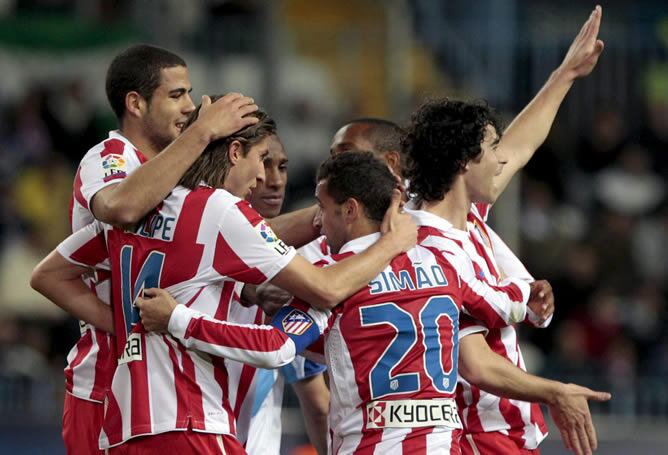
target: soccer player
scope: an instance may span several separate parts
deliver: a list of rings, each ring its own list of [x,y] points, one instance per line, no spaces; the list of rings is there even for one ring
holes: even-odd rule
[[[118,119],[119,129],[110,132],[108,138],[91,148],[82,160],[76,174],[70,211],[72,228],[75,232],[96,218],[113,224],[126,225],[135,223],[161,200],[176,184],[180,177],[210,141],[230,134],[257,121],[256,117],[244,117],[258,108],[251,99],[234,93],[212,105],[205,99],[206,111],[195,125],[177,139],[188,116],[195,109],[189,94],[191,89],[186,63],[178,56],[164,49],[145,45],[135,45],[117,55],[109,66],[106,78],[106,91],[109,102]],[[65,370],[66,389],[62,433],[67,453],[96,453],[103,415],[104,392],[109,388],[115,362],[108,334],[82,322],[80,339],[69,353]],[[104,301],[109,302],[109,281],[100,276],[86,279],[86,285]],[[149,160],[146,166],[138,167]]]
[[[239,381],[239,389],[232,404],[239,412],[235,414],[237,422],[237,437],[250,455],[268,455],[280,453],[281,439],[281,411],[284,383],[291,384],[299,400],[309,438],[320,454],[326,453],[327,419],[329,404],[329,392],[323,377],[324,365],[299,357],[279,370],[269,370],[261,369],[256,371],[248,365],[229,362],[227,367],[231,383]],[[278,136],[269,136],[266,141],[268,154],[264,161],[265,178],[253,190],[249,199],[251,206],[268,221],[280,214],[284,199],[288,176],[288,157]],[[252,305],[244,310],[237,305],[235,315],[246,313],[246,321],[238,317],[230,318],[235,322],[257,323],[263,320],[264,313],[258,306]],[[246,387],[249,389],[241,405],[236,406]]]
[[[458,432],[452,430],[460,427],[453,398],[457,377],[458,340],[464,345],[472,334],[485,329],[473,326],[459,330],[458,325],[462,305],[477,316],[496,324],[498,317],[493,307],[499,296],[492,293],[471,292],[467,285],[471,279],[459,275],[452,261],[445,261],[440,251],[431,246],[418,246],[394,259],[391,264],[364,288],[335,308],[331,318],[296,302],[282,309],[272,323],[297,340],[315,324],[325,335],[325,351],[332,390],[331,426],[332,438],[331,453],[458,453]],[[332,264],[363,251],[378,238],[378,222],[389,201],[395,181],[388,168],[369,153],[345,153],[326,162],[320,167],[317,192],[322,211],[323,231],[328,237],[333,253],[323,258],[320,264]],[[582,395],[604,400],[609,396],[572,385],[568,386],[528,375],[488,349],[480,351],[475,344],[467,352],[470,369],[465,373],[485,387],[517,397],[551,402],[560,412],[569,413],[576,403],[584,401]],[[140,301],[142,321],[148,330],[168,330],[189,346],[217,355],[225,354],[217,342],[226,338],[228,327],[191,309],[179,306],[163,290],[161,298]],[[365,184],[368,178],[374,179],[373,188]],[[487,287],[503,293],[510,289]]]
[[[493,282],[502,277],[485,223],[489,209],[517,171],[529,160],[537,148],[545,139],[562,101],[576,79],[587,75],[593,70],[604,46],[598,37],[602,11],[597,5],[570,47],[563,61],[531,103],[518,115],[502,135],[487,107],[443,100],[427,103],[414,114],[404,144],[404,149],[413,165],[409,172],[410,192],[416,194],[416,205],[423,211],[418,214],[418,224],[429,226],[450,238],[456,250],[463,250],[470,255],[480,273]],[[463,380],[459,396],[466,437],[462,439],[462,450],[464,454],[523,453],[538,453],[537,446],[547,434],[539,406],[490,395]],[[557,414],[555,420],[560,428],[565,445],[579,453],[588,453],[597,443],[588,410],[582,407],[577,418],[586,422],[585,431],[565,427]],[[524,364],[514,328],[491,329],[486,336],[487,344],[496,352],[522,368]]]
[[[408,216],[398,213],[400,194],[396,193],[383,225],[384,233],[374,247],[355,257],[327,269],[313,267],[282,242],[258,214],[243,200],[258,181],[264,179],[263,161],[267,153],[265,148],[257,145],[260,140],[276,134],[274,122],[262,113],[252,113],[259,121],[230,137],[212,142],[188,170],[170,196],[134,229],[126,230],[95,222],[80,230],[47,257],[36,269],[31,282],[35,288],[72,314],[116,334],[119,359],[110,390],[100,443],[101,448],[119,447],[121,453],[169,447],[171,451],[192,451],[195,446],[201,453],[220,453],[206,448],[224,446],[228,453],[244,453],[234,437],[234,418],[228,399],[229,388],[224,361],[186,350],[173,339],[143,332],[134,304],[145,289],[159,286],[168,289],[178,301],[211,316],[225,314],[240,281],[258,284],[268,280],[323,308],[331,307],[365,284],[397,254],[415,244],[415,227]],[[80,284],[79,278],[89,269],[69,262],[100,265],[110,258],[114,319],[109,308]],[[261,343],[250,343],[248,355],[265,356]],[[150,438],[135,438],[144,435],[154,435]],[[190,117],[196,124],[197,114]]]

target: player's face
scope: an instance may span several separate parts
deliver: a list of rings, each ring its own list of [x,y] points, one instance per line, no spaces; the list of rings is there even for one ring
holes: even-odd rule
[[[161,73],[161,83],[154,92],[148,105],[147,111],[144,117],[144,131],[156,149],[160,151],[172,142],[182,131],[189,114],[194,111],[195,107],[190,96],[191,86],[187,67],[181,66],[162,68]]]
[[[499,136],[493,126],[488,125],[481,146],[481,155],[467,164],[467,170],[464,176],[468,192],[473,202],[494,203],[499,195],[495,177],[499,175],[507,161],[497,148],[499,140]]]
[[[338,253],[341,248],[346,242],[346,231],[343,216],[342,206],[336,203],[334,199],[330,196],[327,190],[327,180],[323,180],[317,183],[315,194],[320,210],[321,234],[326,236],[328,244],[333,253]]]
[[[343,152],[353,150],[375,152],[373,145],[369,140],[365,138],[364,133],[367,126],[363,124],[353,123],[344,126],[338,130],[333,139],[330,149],[330,155],[334,156]]]
[[[231,169],[228,178],[232,184],[229,187],[229,191],[240,198],[247,199],[251,197],[251,192],[265,180],[264,161],[269,153],[269,142],[271,137],[266,137],[259,142],[251,146],[247,154],[239,159]]]
[[[284,199],[287,180],[287,167],[288,159],[282,144],[277,136],[270,136],[267,140],[268,155],[264,160],[264,181],[258,183],[256,187],[252,192],[250,199],[251,205],[265,218],[272,218],[276,216],[280,213]]]

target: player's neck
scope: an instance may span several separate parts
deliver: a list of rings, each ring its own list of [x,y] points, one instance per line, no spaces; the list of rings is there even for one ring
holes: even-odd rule
[[[348,237],[347,235],[346,243],[352,240],[372,234],[380,231],[380,224],[365,218],[364,220],[359,220],[349,226]]]
[[[467,216],[470,210],[471,203],[470,199],[462,182],[455,181],[452,187],[442,200],[438,201],[424,201],[421,205],[421,209],[434,214],[446,220],[452,224],[454,228],[465,231],[467,228]]]
[[[154,158],[162,150],[157,150],[154,144],[146,136],[140,128],[128,122],[124,122],[119,131],[122,135],[130,141],[134,147],[138,150],[148,159]]]

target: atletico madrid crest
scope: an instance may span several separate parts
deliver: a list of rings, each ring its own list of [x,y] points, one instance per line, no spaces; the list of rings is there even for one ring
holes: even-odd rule
[[[305,313],[299,310],[295,309],[289,313],[283,318],[282,322],[282,326],[285,333],[290,334],[297,335],[301,335],[307,331],[309,327],[313,324],[313,320]]]

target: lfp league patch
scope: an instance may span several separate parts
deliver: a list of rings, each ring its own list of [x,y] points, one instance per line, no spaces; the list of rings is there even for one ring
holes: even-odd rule
[[[290,313],[283,317],[282,324],[283,331],[287,334],[297,335],[298,336],[304,334],[313,324],[313,320],[305,313],[294,308]]]
[[[269,225],[263,220],[254,227],[256,231],[267,245],[275,250],[279,255],[284,255],[290,250],[280,239],[273,231]]]

